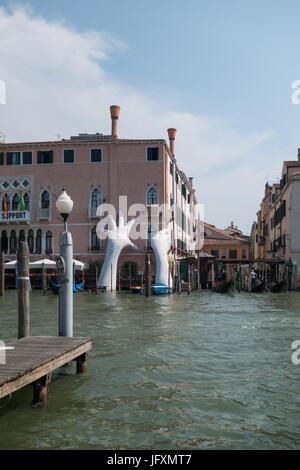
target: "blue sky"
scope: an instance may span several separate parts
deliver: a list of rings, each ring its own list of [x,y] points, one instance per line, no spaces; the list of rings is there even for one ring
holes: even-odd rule
[[[132,137],[151,137],[156,128],[151,128],[150,116],[153,120],[164,114],[161,124],[178,129],[178,161],[189,176],[194,175],[198,200],[205,203],[208,222],[224,227],[233,220],[245,230],[249,230],[259,204],[266,179],[274,180],[280,173],[283,160],[296,159],[300,138],[300,107],[291,103],[291,83],[300,78],[299,56],[300,52],[300,4],[297,0],[283,1],[189,0],[184,1],[156,0],[117,0],[110,2],[99,0],[52,0],[33,0],[20,3],[26,6],[30,18],[38,18],[51,25],[57,23],[83,37],[90,30],[101,32],[111,45],[104,46],[105,56],[98,60],[107,81],[134,94],[134,102],[151,110],[144,132],[140,124],[134,130],[134,119],[126,115],[127,121],[132,122]],[[181,133],[193,119],[199,124],[193,127],[188,137],[189,146]],[[53,74],[58,85],[63,78],[56,70],[57,65],[53,59]],[[14,75],[24,73],[10,58],[9,67],[14,68]],[[7,70],[0,60],[0,72],[8,81]],[[77,90],[87,92],[90,85],[85,81]],[[13,138],[25,137],[14,130]],[[7,7],[8,2],[0,0],[0,6]],[[163,128],[161,134],[155,136],[167,138]],[[220,199],[226,206],[226,210],[219,205]],[[32,63],[29,67],[37,79]],[[111,105],[116,97],[112,90]],[[37,139],[43,138],[41,129]],[[10,3],[13,12],[15,3]],[[52,126],[50,117],[47,125]],[[7,110],[13,113],[13,107]]]

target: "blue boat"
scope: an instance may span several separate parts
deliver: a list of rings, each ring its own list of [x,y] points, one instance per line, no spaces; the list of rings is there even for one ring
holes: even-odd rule
[[[170,293],[169,292],[169,288],[166,284],[162,283],[156,283],[151,286],[152,294],[157,295],[161,295]]]

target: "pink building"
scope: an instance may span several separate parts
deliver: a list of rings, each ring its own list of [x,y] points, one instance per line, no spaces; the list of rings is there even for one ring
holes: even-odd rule
[[[97,239],[95,228],[100,219],[96,212],[98,206],[104,203],[109,203],[115,206],[118,214],[119,196],[127,196],[128,207],[137,203],[145,204],[147,211],[157,208],[160,228],[170,227],[172,235],[173,252],[179,255],[186,251],[194,252],[196,233],[195,208],[196,200],[191,178],[187,178],[179,169],[175,157],[174,146],[176,129],[168,129],[170,145],[163,139],[117,139],[117,126],[120,109],[118,106],[111,106],[112,135],[94,134],[82,134],[58,141],[40,142],[0,143],[0,188],[2,210],[0,220],[1,249],[7,253],[7,259],[14,258],[20,231],[25,231],[33,262],[47,255],[54,256],[59,253],[59,239],[62,228],[62,222],[54,204],[63,187],[74,201],[74,207],[69,219],[69,228],[72,233],[74,246],[74,257],[86,262],[104,260],[106,241]],[[138,250],[126,249],[121,256],[120,263],[135,262],[139,270],[144,264],[144,258],[147,239],[135,240]],[[158,208],[162,203],[173,207],[169,215]],[[19,202],[22,194],[25,207]],[[152,230],[150,222],[147,231]],[[7,205],[7,213],[5,209],[5,200]]]

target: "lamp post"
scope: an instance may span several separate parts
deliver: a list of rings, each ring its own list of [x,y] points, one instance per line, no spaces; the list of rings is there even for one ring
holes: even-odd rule
[[[63,188],[63,191],[56,202],[56,208],[61,215],[64,221],[64,230],[61,235],[60,240],[60,254],[61,258],[63,275],[60,281],[59,298],[59,336],[73,337],[73,246],[71,233],[68,231],[67,224],[67,220],[73,208],[73,202]]]

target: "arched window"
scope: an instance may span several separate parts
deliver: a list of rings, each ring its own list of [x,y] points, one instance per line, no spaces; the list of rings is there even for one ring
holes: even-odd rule
[[[42,247],[42,230],[40,229],[38,229],[36,237],[36,253],[41,253]]]
[[[25,209],[25,210],[29,211],[30,209],[30,201],[28,193],[25,193],[24,197]]]
[[[49,208],[50,204],[50,196],[48,192],[49,191],[45,191],[42,193],[41,200],[41,206],[44,210],[45,209]]]
[[[96,231],[96,226],[94,226],[91,231],[91,250],[94,251],[100,251],[100,240],[97,236]]]
[[[13,211],[17,211],[18,209],[19,202],[19,198],[18,194],[15,193],[12,199],[12,209]]]
[[[96,216],[97,208],[102,203],[102,199],[100,191],[98,189],[94,189],[91,195],[91,199],[90,214],[91,217],[95,217]]]
[[[8,240],[7,233],[4,229],[2,232],[1,239],[1,250],[3,251],[7,251],[8,249]]]
[[[25,232],[22,228],[19,233],[19,241],[22,240],[26,240],[25,236]]]
[[[16,251],[17,247],[17,242],[16,231],[14,230],[12,230],[10,234],[10,253],[12,253]]]
[[[98,189],[94,189],[91,196],[91,207],[93,208],[97,208],[100,204],[101,206],[101,194],[99,190]]]
[[[158,203],[158,193],[156,189],[152,187],[148,190],[147,195],[147,205],[157,205]]]
[[[10,208],[10,199],[8,195],[6,193],[2,200],[2,210],[3,212],[5,210],[5,206],[4,199],[5,198],[7,206],[7,209],[9,212]]]
[[[30,253],[33,253],[34,249],[34,233],[32,229],[30,231],[29,229],[27,241]]]
[[[53,235],[51,231],[47,231],[46,234],[46,252],[47,254],[51,254],[52,252],[52,245]]]

